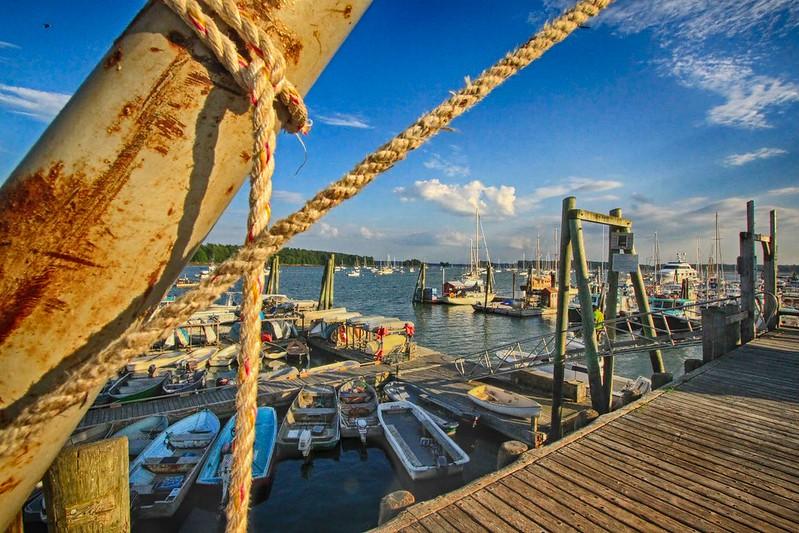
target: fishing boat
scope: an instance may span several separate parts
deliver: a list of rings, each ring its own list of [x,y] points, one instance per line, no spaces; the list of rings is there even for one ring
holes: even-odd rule
[[[307,458],[311,451],[329,449],[335,447],[340,439],[340,432],[337,395],[335,388],[328,385],[309,385],[302,389],[292,403],[280,428],[278,435],[278,444],[288,452],[298,452]]]
[[[366,444],[368,439],[380,436],[382,431],[377,414],[378,399],[377,394],[373,387],[369,385],[362,376],[342,384],[338,391],[340,425],[342,438],[354,438],[359,437],[362,443]]]
[[[130,465],[130,489],[139,495],[139,504],[137,512],[139,518],[168,518],[175,514],[198,475],[200,468],[220,430],[219,420],[212,412],[204,410],[178,421],[156,437]]]
[[[189,376],[176,382],[172,382],[168,381],[163,384],[163,392],[166,394],[175,394],[193,391],[204,388],[205,386],[207,371],[205,370],[196,370]]]
[[[398,460],[412,480],[428,479],[452,475],[462,472],[465,464],[469,462],[469,457],[430,417],[424,410],[407,401],[382,403],[378,407],[378,416],[387,440]]]
[[[137,357],[129,362],[126,366],[127,372],[143,372],[153,365],[157,368],[169,366],[173,366],[182,360],[187,360],[194,361],[198,367],[204,365],[220,349],[216,346],[206,346],[187,350],[173,350],[162,352],[150,353]]]
[[[226,502],[233,458],[233,450],[235,446],[235,414],[226,423],[210,450],[196,481],[198,485],[221,493],[221,501]],[[270,482],[274,461],[277,432],[277,416],[275,410],[270,407],[259,407],[256,414],[252,467],[252,493],[263,490]]]
[[[139,420],[131,424],[124,427],[112,434],[110,438],[125,437],[128,441],[128,453],[131,458],[135,458],[152,442],[154,438],[167,429],[168,425],[168,419],[166,415],[154,415]]]
[[[209,358],[208,363],[211,367],[227,368],[236,362],[241,345],[237,344],[232,344],[218,350]]]
[[[480,385],[468,391],[469,399],[479,406],[496,413],[522,418],[531,418],[540,416],[542,409],[541,404],[527,397],[496,387],[489,385]]]
[[[163,391],[163,387],[166,382],[171,379],[171,372],[166,372],[157,376],[154,375],[154,368],[148,377],[138,377],[132,372],[128,372],[118,379],[108,390],[108,395],[112,402],[126,402],[145,399],[160,395]]]
[[[422,407],[423,402],[427,406],[434,406],[433,399],[426,391],[415,385],[399,381],[392,381],[384,386],[383,391],[390,400],[395,402],[400,401],[406,401],[412,403],[425,410],[428,415],[443,431],[449,435],[454,435],[459,425],[457,421],[444,418],[437,413]]]

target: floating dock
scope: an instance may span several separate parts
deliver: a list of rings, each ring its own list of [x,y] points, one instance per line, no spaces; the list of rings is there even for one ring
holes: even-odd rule
[[[660,389],[619,410],[603,416],[589,426],[549,446],[527,452],[513,464],[450,493],[411,507],[377,530],[382,531],[594,531],[771,530],[799,531],[799,330],[780,330],[768,334],[692,371],[668,388]]]
[[[334,348],[329,343],[313,338],[308,340],[312,350],[342,359],[360,362],[360,367],[342,369],[284,380],[259,382],[258,404],[276,407],[288,405],[303,386],[322,383],[337,385],[361,375],[370,381],[381,381],[391,376],[418,386],[430,393],[430,402],[464,422],[488,427],[509,439],[522,441],[531,446],[536,445],[536,437],[531,420],[499,415],[478,407],[468,399],[466,392],[477,384],[466,382],[456,369],[452,357],[426,347],[416,345],[414,359],[395,365],[376,364],[370,356],[358,351]],[[200,409],[208,408],[220,417],[234,414],[236,388],[233,384],[135,402],[97,406],[91,408],[80,423],[78,429],[109,423],[121,425],[155,414],[166,414],[171,420],[180,418]],[[564,404],[562,426],[567,433],[584,425],[595,415],[587,402]],[[551,414],[551,397],[544,392],[537,395],[524,390],[525,394],[532,397],[542,404],[543,410],[538,422],[539,431],[548,431]],[[501,386],[513,388],[509,381],[503,381]]]

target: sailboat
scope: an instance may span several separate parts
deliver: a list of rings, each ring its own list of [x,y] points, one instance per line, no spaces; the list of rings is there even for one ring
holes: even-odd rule
[[[486,272],[486,284],[484,285],[482,277],[483,272],[480,265],[480,245],[481,228],[479,210],[475,209],[476,229],[475,239],[470,241],[470,256],[469,269],[462,275],[460,280],[453,280],[447,281],[443,284],[442,295],[437,302],[452,305],[474,305],[493,301],[495,295],[493,291],[493,277],[489,268]],[[490,259],[488,255],[487,246],[485,246],[487,261],[490,265]],[[485,238],[483,233],[484,245],[485,245]]]

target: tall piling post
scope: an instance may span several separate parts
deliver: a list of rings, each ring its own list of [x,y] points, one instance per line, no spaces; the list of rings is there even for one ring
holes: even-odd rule
[[[330,309],[334,307],[334,291],[335,269],[335,254],[331,254],[329,259],[328,270],[328,296],[327,309]]]
[[[571,264],[571,254],[569,224],[568,212],[576,207],[576,197],[568,197],[563,200],[560,239],[560,258],[558,268],[558,284],[556,330],[556,345],[553,362],[553,378],[552,409],[550,429],[550,440],[555,441],[561,437],[562,403],[562,393],[565,365],[565,348],[567,338]]]
[[[584,349],[584,354],[588,375],[592,407],[600,413],[606,413],[608,403],[605,399],[598,358],[598,350],[593,312],[592,297],[589,285],[589,276],[583,234],[582,221],[578,218],[569,218],[569,230],[571,239],[579,301],[580,301]]]
[[[614,232],[627,233],[630,231],[625,227],[619,226],[610,226],[608,232],[608,288],[607,297],[605,301],[606,308],[604,313],[606,321],[612,322],[617,318],[619,278],[619,272],[614,270],[613,261],[613,256],[614,252],[618,252],[618,248],[614,248],[612,236]],[[603,357],[603,387],[605,398],[607,401],[607,410],[610,411],[612,404],[612,398],[613,376],[615,369],[615,357],[611,354]],[[610,327],[605,326],[605,331],[609,342],[615,341],[615,323]],[[608,211],[611,217],[622,218],[622,210],[619,208]]]
[[[270,260],[270,272],[267,284],[266,293],[269,294],[275,294],[279,293],[279,284],[280,270],[279,263],[280,265],[279,257],[276,253]]]
[[[754,319],[755,309],[755,220],[754,201],[750,200],[746,205],[747,231],[741,232],[739,237],[740,255],[738,259],[738,272],[740,276],[741,290],[741,310],[748,314],[741,322],[741,341],[743,345],[755,338],[755,324]]]
[[[328,299],[329,292],[330,272],[331,266],[329,258],[325,264],[322,276],[320,291],[320,293],[317,306],[319,310],[324,310],[329,309],[329,297]]]
[[[766,328],[770,331],[778,328],[779,318],[779,301],[777,293],[778,261],[777,263],[777,218],[775,210],[770,210],[770,228],[769,243],[763,243],[764,253],[764,264],[763,268],[764,274],[764,318],[766,322]]]
[[[64,448],[53,463],[44,478],[44,497],[50,532],[79,532],[110,531],[121,532],[130,531],[130,514],[128,446],[128,438],[120,437],[107,440]]]

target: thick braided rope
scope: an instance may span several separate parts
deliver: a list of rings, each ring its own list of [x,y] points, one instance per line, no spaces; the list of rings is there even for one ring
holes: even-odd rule
[[[531,63],[609,5],[613,0],[582,0],[556,20],[546,25],[538,34],[485,71],[477,78],[357,165],[351,172],[319,193],[300,210],[276,223],[269,231],[247,244],[232,258],[220,265],[213,277],[202,281],[199,287],[183,295],[144,324],[133,323],[121,337],[95,356],[82,363],[62,379],[62,383],[48,393],[42,395],[36,403],[27,407],[0,432],[0,456],[10,455],[38,427],[68,408],[86,402],[90,392],[98,388],[129,360],[144,351],[196,312],[206,308],[239,279],[242,273],[255,264],[261,264],[294,236],[305,231],[331,209],[355,194],[373,180],[378,173],[383,172],[450,123],[455,118],[475,105],[506,79]]]
[[[267,228],[270,217],[271,179],[275,166],[273,154],[276,143],[275,127],[277,119],[273,105],[277,93],[286,92],[288,114],[295,127],[285,126],[291,131],[305,130],[307,112],[298,93],[285,78],[285,62],[280,52],[276,50],[267,36],[241,17],[239,10],[232,0],[203,0],[205,4],[228,24],[246,44],[254,61],[250,61],[240,56],[234,43],[220,32],[213,19],[205,15],[199,3],[194,0],[164,0],[193,30],[231,73],[242,88],[250,93],[253,109],[254,153],[249,201],[248,229],[246,243],[250,243]],[[231,489],[226,511],[228,532],[246,532],[252,477],[252,466],[257,410],[257,380],[260,369],[261,333],[260,313],[263,282],[263,264],[248,264],[243,273],[242,336],[238,360],[235,431],[236,438],[229,482]]]

